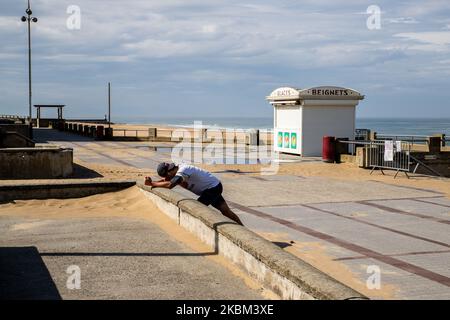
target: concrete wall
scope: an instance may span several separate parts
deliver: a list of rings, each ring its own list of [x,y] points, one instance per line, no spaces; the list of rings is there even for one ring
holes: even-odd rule
[[[25,124],[0,124],[0,130],[8,132],[16,132],[28,138],[32,138],[31,136],[31,132],[29,126]]]
[[[33,147],[35,146],[35,142],[27,137],[17,132],[12,131],[14,132],[9,131],[7,132],[1,130],[3,129],[0,129],[0,148],[28,148]]]
[[[432,171],[421,165],[418,166],[416,173],[424,174],[429,175],[438,175],[435,173],[439,173],[442,176],[446,177],[450,177],[450,152],[429,153],[423,152],[412,152],[411,155],[423,163],[428,167],[432,169]],[[415,164],[413,164],[412,169],[414,169]]]
[[[67,177],[71,175],[73,171],[73,150],[68,148],[61,148],[18,148],[0,149],[0,178],[5,179],[38,179],[61,178]]]
[[[146,196],[153,202],[167,215],[177,223],[187,229],[212,248],[216,253],[224,256],[261,283],[267,288],[278,294],[283,299],[368,299],[359,293],[328,276],[302,260],[284,251],[269,241],[230,220],[219,213],[190,198],[186,198],[171,190],[138,185]]]

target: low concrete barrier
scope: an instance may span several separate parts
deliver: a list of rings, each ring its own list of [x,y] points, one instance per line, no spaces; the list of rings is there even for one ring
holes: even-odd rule
[[[62,182],[40,183],[0,184],[0,202],[6,202],[14,200],[45,199],[58,199],[79,198],[102,193],[112,192],[128,188],[135,185],[135,181],[123,180],[125,181],[106,181],[84,182]]]
[[[6,132],[16,132],[30,139],[32,139],[32,137],[30,134],[30,129],[29,125],[23,124],[0,124],[0,130],[2,130]]]
[[[156,188],[138,184],[143,193],[167,215],[180,225],[196,235],[219,254],[224,256],[243,269],[251,276],[284,299],[366,299],[368,298],[334,279],[293,255],[284,251],[269,241],[252,232],[193,199],[185,197],[178,193],[168,189]]]
[[[418,160],[426,166],[419,165],[415,173],[431,175],[435,175],[439,174],[444,177],[450,177],[450,152],[441,152],[437,153],[423,152],[411,152],[411,156]],[[412,167],[413,170],[415,168],[415,164]]]
[[[6,131],[6,133],[0,126],[0,148],[31,148],[35,147],[35,142],[31,139],[19,133],[14,131],[10,132]]]
[[[63,178],[70,176],[73,172],[73,149],[69,148],[62,148],[54,146],[48,147],[20,148],[8,148],[0,149],[0,178],[5,179],[40,179]]]

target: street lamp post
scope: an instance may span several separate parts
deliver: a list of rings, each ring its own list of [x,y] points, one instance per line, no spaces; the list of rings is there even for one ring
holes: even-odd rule
[[[105,139],[109,140],[113,139],[113,128],[111,128],[111,84],[112,83],[108,82],[108,126],[109,127],[105,128]],[[106,118],[106,115],[105,116]]]
[[[108,128],[112,127],[111,126],[111,84],[112,83],[108,82]]]
[[[27,16],[22,16],[21,21],[23,22],[27,22],[28,24],[28,46],[29,77],[29,119],[28,119],[30,126],[32,122],[32,95],[31,74],[31,22],[37,23],[38,19],[36,17],[32,17],[32,11],[30,7],[30,0],[28,0],[28,7],[25,12],[26,12]]]

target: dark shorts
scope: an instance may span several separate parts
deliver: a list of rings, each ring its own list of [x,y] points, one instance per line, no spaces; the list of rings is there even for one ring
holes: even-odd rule
[[[223,186],[220,182],[218,185],[212,188],[207,189],[203,191],[199,198],[197,200],[202,203],[206,205],[206,206],[211,205],[216,208],[219,209],[220,205],[225,201],[221,194],[222,194],[223,190]]]

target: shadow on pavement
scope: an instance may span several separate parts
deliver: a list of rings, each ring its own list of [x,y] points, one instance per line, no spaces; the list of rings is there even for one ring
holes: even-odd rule
[[[28,300],[32,299],[47,300],[60,300],[61,298],[56,286],[51,277],[49,272],[36,247],[0,247],[0,300]]]
[[[217,254],[218,254],[219,250],[219,233],[217,228],[222,225],[232,224],[237,225],[237,223],[236,222],[232,222],[224,221],[225,222],[220,222],[213,224],[213,227],[212,227],[215,231],[215,236],[214,249],[214,253]]]
[[[137,253],[107,252],[53,252],[49,253],[43,253],[39,256],[58,257],[117,257],[163,257],[168,256],[172,257],[172,256],[176,257],[178,256],[182,257],[197,256],[203,256],[218,255],[214,252],[187,253]]]
[[[55,129],[45,128],[33,128],[33,140],[38,143],[65,142],[88,141],[94,141],[94,139],[92,138],[73,133],[67,132],[59,131]]]
[[[291,247],[292,245],[291,243],[285,242],[272,241],[272,243],[279,247],[283,249],[287,247]]]
[[[68,178],[75,179],[84,179],[97,178],[101,178],[104,176],[99,173],[93,170],[78,164],[74,162],[73,165],[73,174]]]

